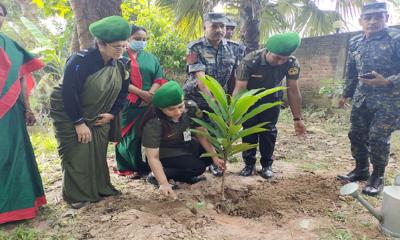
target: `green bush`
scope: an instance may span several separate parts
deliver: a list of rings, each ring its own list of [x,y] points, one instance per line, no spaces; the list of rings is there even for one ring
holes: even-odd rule
[[[149,37],[148,44],[146,50],[157,56],[167,75],[169,76],[185,72],[186,62],[185,63],[186,45],[184,38],[174,26],[174,19],[172,13],[161,9],[154,5],[148,4],[147,1],[139,0],[135,1],[125,1],[121,7],[123,16],[127,19],[133,19],[133,24],[144,27],[148,31]]]

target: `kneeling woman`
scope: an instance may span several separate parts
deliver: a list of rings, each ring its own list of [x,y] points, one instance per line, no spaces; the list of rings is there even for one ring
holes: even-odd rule
[[[208,158],[200,158],[201,152],[216,153],[213,147],[206,138],[199,135],[191,136],[190,128],[198,130],[205,131],[204,129],[195,125],[191,118],[195,117],[196,113],[201,113],[193,101],[183,102],[183,91],[178,83],[172,81],[165,84],[155,92],[152,101],[153,105],[147,112],[142,123],[142,144],[145,149],[145,153],[152,172],[148,177],[148,181],[152,183],[159,183],[159,188],[162,193],[167,196],[175,196],[168,179],[192,183],[196,182],[196,178],[204,172],[206,167],[212,163],[216,164],[220,169],[224,170],[224,161],[216,157]]]

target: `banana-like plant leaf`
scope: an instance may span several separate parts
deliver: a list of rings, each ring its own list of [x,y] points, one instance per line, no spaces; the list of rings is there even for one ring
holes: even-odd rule
[[[260,105],[253,109],[249,112],[245,114],[242,118],[238,119],[238,121],[234,124],[242,124],[251,118],[264,111],[271,108],[282,104],[284,102],[280,101],[277,101],[279,102],[268,103]]]
[[[219,82],[212,78],[206,75],[205,77],[200,77],[200,79],[206,86],[210,91],[214,97],[217,101],[219,106],[220,106],[221,113],[225,116],[222,117],[226,118],[228,111],[228,103],[225,91],[219,83]]]
[[[230,155],[234,155],[234,154],[238,153],[255,148],[259,145],[257,144],[242,143],[237,145],[232,146],[231,150]]]
[[[203,120],[195,118],[192,118],[193,121],[206,129],[214,135],[218,137],[223,137],[223,136],[219,130],[215,128],[211,125]]]
[[[31,22],[31,21],[24,17],[21,17],[20,20],[29,31],[38,43],[42,45],[43,47],[50,48],[50,49],[54,47],[51,46],[51,42],[39,29],[36,25]]]
[[[200,93],[202,96],[206,101],[209,106],[213,111],[215,113],[219,115],[222,115],[222,113],[219,106],[216,103],[208,94],[201,92]]]
[[[217,128],[223,135],[224,137],[227,134],[228,128],[222,116],[218,115],[214,113],[206,112],[206,113],[211,120],[216,124]]]

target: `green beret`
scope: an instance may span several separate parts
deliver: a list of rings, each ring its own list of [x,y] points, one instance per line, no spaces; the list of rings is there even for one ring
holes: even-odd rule
[[[268,51],[281,56],[289,56],[300,46],[301,40],[300,35],[296,32],[286,32],[288,33],[277,34],[270,37],[267,41],[265,45],[265,46]]]
[[[131,29],[128,23],[125,19],[120,16],[110,16],[99,20],[90,24],[89,29],[90,33],[95,37],[102,40],[107,43],[118,41],[122,41],[126,40],[130,37]]]
[[[180,85],[174,81],[169,81],[160,87],[155,93],[152,99],[153,106],[160,108],[164,108],[177,105],[183,102],[184,98],[184,94],[182,89]]]

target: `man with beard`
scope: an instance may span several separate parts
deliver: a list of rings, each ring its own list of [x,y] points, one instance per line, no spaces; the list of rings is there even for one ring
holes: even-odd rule
[[[389,160],[391,134],[400,127],[400,30],[385,27],[389,16],[385,3],[378,2],[367,4],[363,7],[359,22],[364,32],[350,39],[345,88],[338,106],[343,107],[347,104],[347,100],[352,97],[353,103],[350,120],[351,124],[349,135],[352,155],[356,163],[355,169],[346,175],[339,175],[339,179],[351,182],[369,180],[363,190],[364,194],[375,196],[383,190],[384,184],[384,172]],[[369,160],[373,167],[372,175],[369,172]]]
[[[227,92],[227,85],[228,81],[236,69],[240,61],[244,55],[244,49],[237,43],[224,38],[226,31],[226,18],[223,14],[217,13],[208,13],[204,15],[203,20],[204,37],[196,41],[189,43],[188,47],[187,64],[188,77],[184,84],[185,98],[196,102],[200,109],[210,111],[208,105],[201,95],[200,92],[211,95],[210,91],[198,78],[204,76],[209,75],[216,79]],[[211,165],[210,169],[214,176],[221,176],[222,172],[215,165]]]

